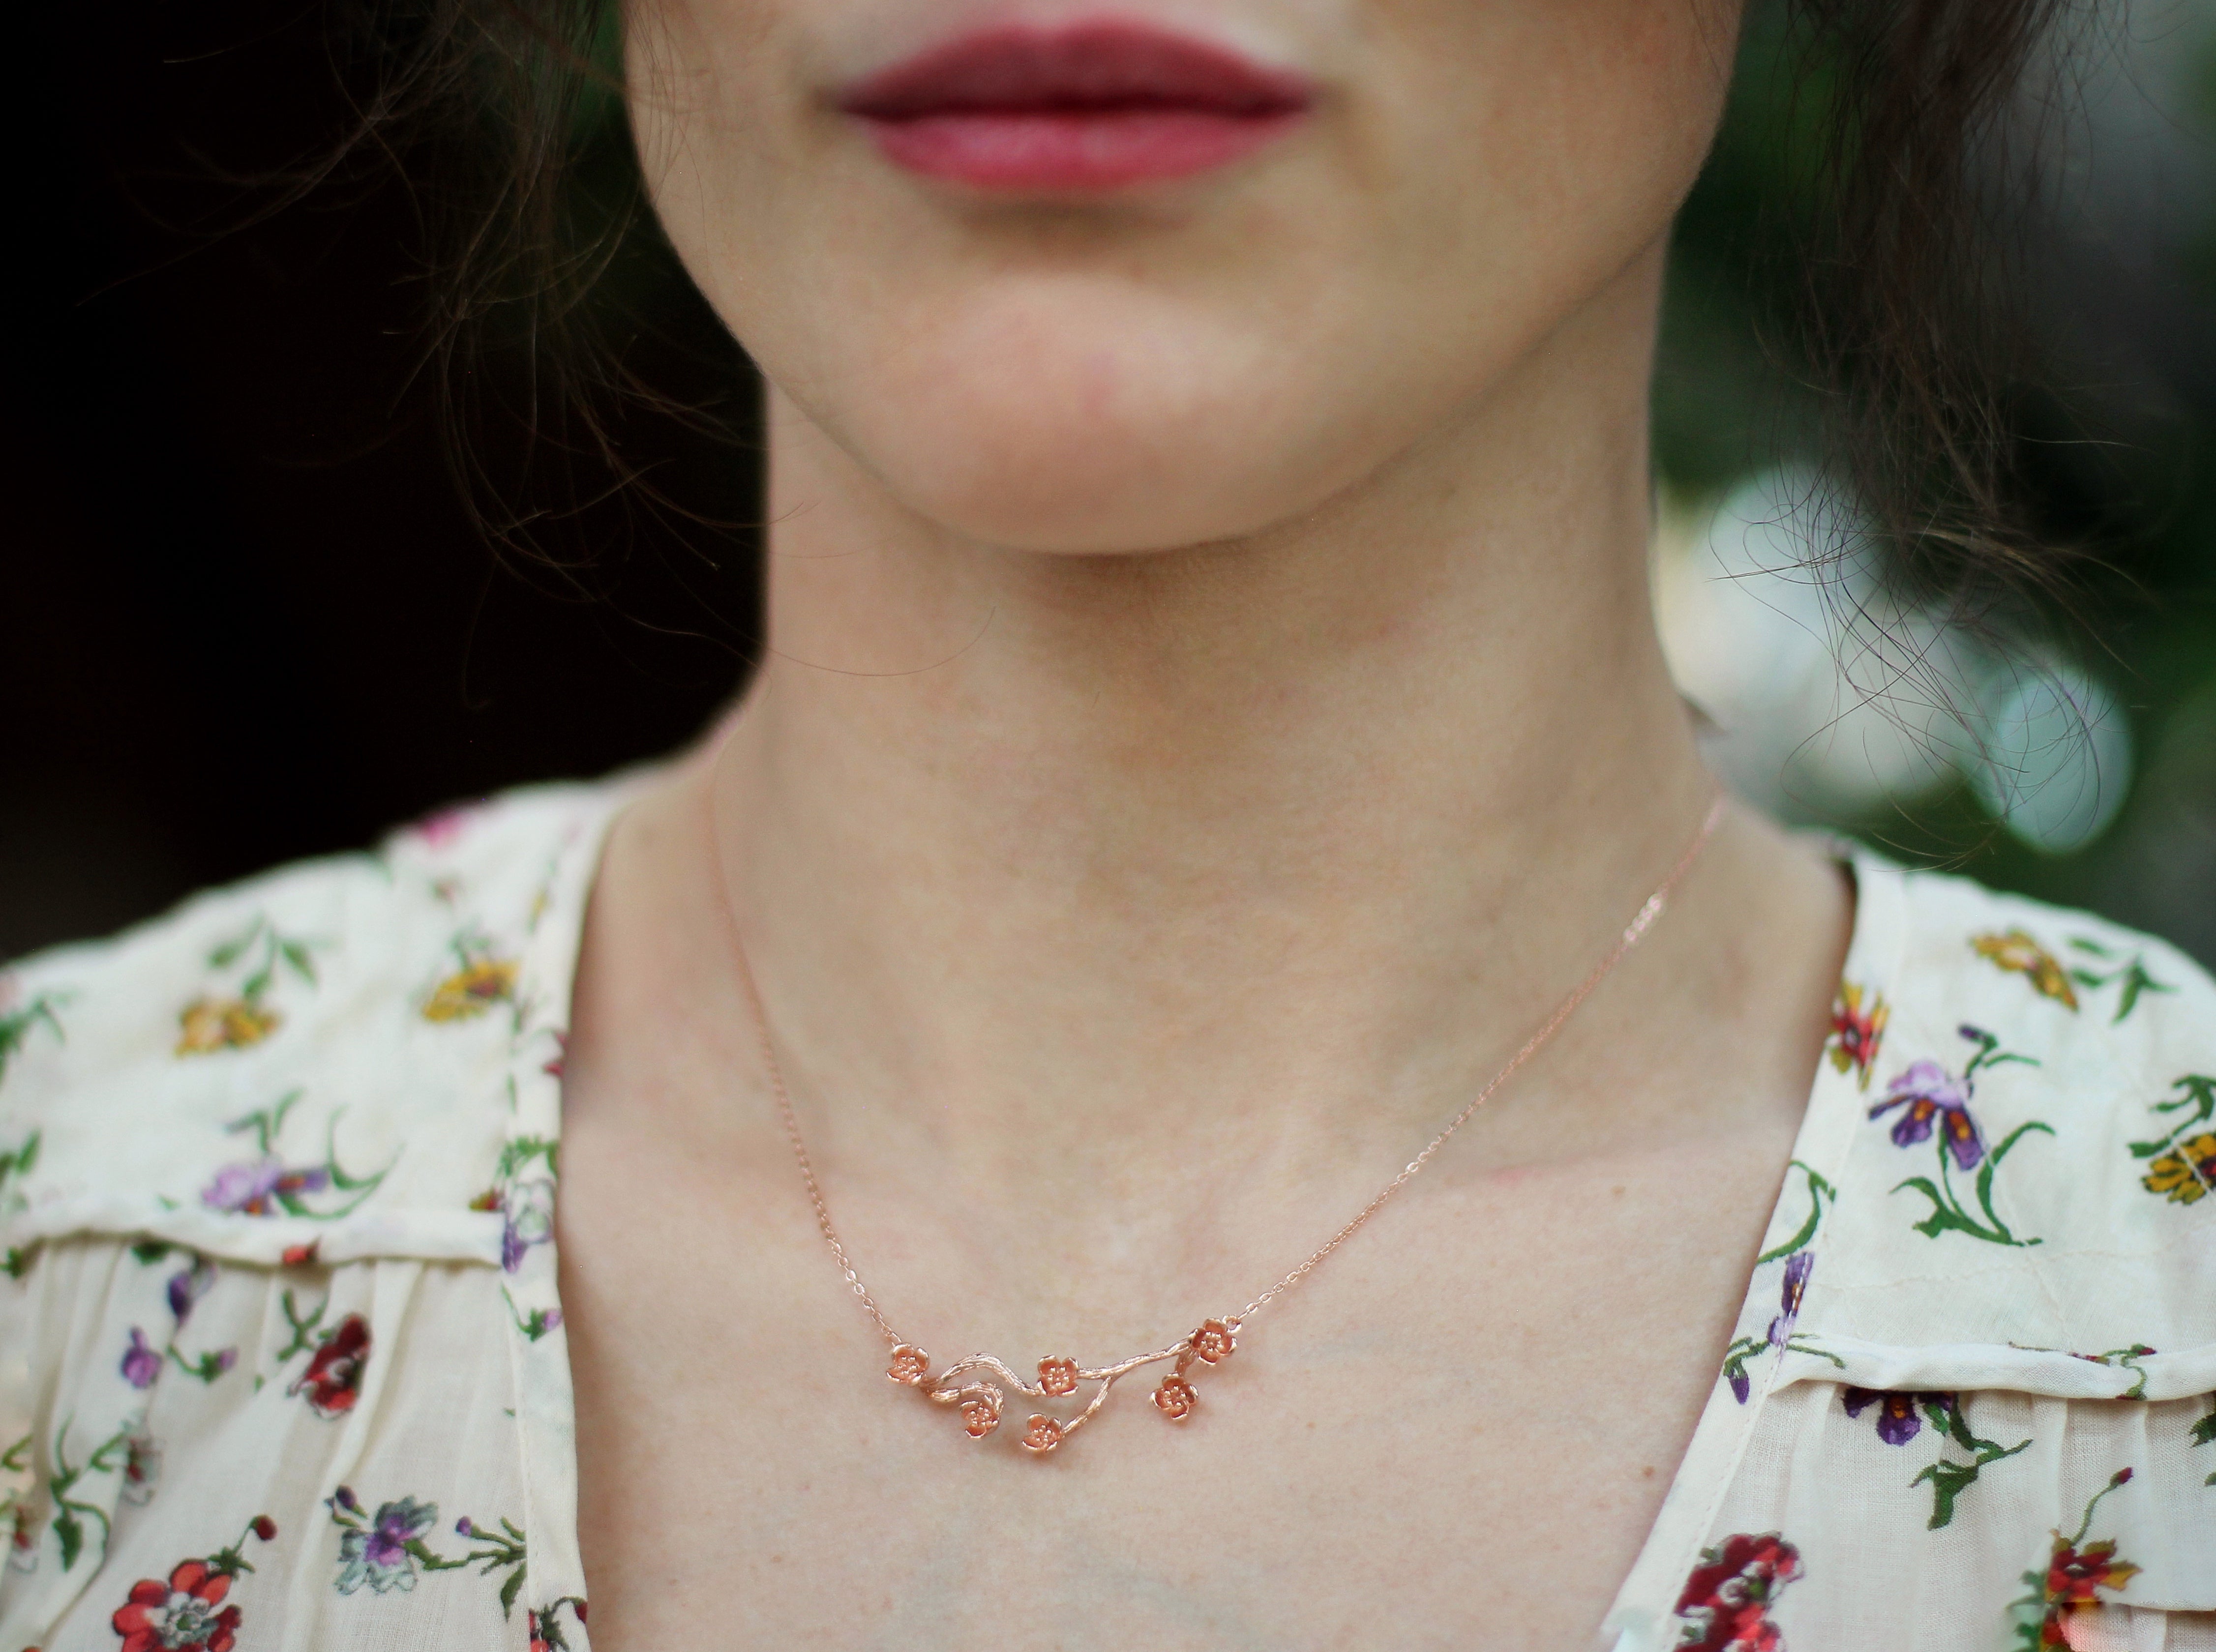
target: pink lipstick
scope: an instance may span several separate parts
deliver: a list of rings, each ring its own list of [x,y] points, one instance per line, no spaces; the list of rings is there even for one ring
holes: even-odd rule
[[[1298,76],[1265,67],[1223,47],[1135,21],[1102,21],[1053,28],[1008,27],[965,35],[898,62],[845,89],[836,106],[865,124],[885,157],[912,172],[994,191],[1043,193],[1098,192],[1196,174],[1240,159],[1288,132],[1309,109],[1313,89]]]

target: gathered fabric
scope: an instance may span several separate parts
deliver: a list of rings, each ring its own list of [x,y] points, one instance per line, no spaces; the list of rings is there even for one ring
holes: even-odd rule
[[[554,1251],[563,1037],[585,907],[606,827],[633,782],[535,789],[419,823],[371,853],[311,863],[206,895],[116,939],[41,954],[0,978],[0,1652],[232,1652],[232,1649],[584,1649],[590,1608],[577,1551],[573,1405]],[[2216,984],[2175,949],[2110,924],[1854,852],[1856,930],[1799,1138],[1708,1401],[1651,1533],[1595,1643],[1618,1651],[2216,1649]],[[1636,1350],[1608,1349],[1627,1383],[1640,1382]]]

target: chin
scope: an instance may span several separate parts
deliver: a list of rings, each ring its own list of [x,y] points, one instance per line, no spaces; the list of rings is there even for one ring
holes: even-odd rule
[[[1272,341],[1204,323],[1178,325],[1159,314],[1050,317],[972,313],[924,337],[847,383],[835,408],[811,408],[818,423],[907,509],[969,540],[1025,551],[1086,555],[1154,551],[1248,537],[1308,510],[1359,474],[1366,459],[1327,418],[1334,399]]]

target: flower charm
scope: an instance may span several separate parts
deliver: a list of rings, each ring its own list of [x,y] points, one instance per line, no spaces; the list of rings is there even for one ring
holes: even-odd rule
[[[1191,1413],[1197,1402],[1197,1393],[1192,1385],[1181,1376],[1172,1374],[1165,1377],[1153,1394],[1153,1402],[1169,1421],[1182,1422]]]
[[[919,1348],[903,1343],[893,1348],[887,1375],[889,1380],[909,1386],[920,1387],[927,1382],[930,1361],[927,1354]]]
[[[1002,1398],[998,1390],[988,1385],[966,1391],[959,1402],[959,1409],[965,1431],[974,1439],[982,1439],[998,1428],[1000,1418]]]
[[[1074,1391],[1078,1379],[1078,1368],[1074,1360],[1062,1358],[1043,1358],[1038,1364],[1038,1378],[1041,1387],[1048,1395],[1064,1396]]]
[[[1210,1319],[1191,1335],[1191,1342],[1192,1352],[1203,1361],[1210,1365],[1220,1363],[1234,1351],[1236,1345],[1235,1333],[1239,1322]]]
[[[1027,1451],[1041,1454],[1052,1451],[1061,1443],[1065,1431],[1062,1423],[1049,1416],[1034,1414],[1027,1419],[1025,1431],[1020,1442]]]

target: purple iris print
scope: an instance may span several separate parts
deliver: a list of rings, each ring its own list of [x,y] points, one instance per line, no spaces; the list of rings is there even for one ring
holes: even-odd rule
[[[1781,1311],[1770,1321],[1767,1332],[1767,1341],[1771,1348],[1782,1348],[1791,1334],[1800,1307],[1814,1260],[1813,1252],[1805,1250],[1795,1253],[1787,1259],[1781,1294]]]
[[[502,1244],[502,1268],[508,1273],[516,1273],[531,1247],[550,1242],[553,1231],[552,1182],[539,1179],[512,1185],[502,1201],[504,1221]]]
[[[323,1190],[329,1182],[329,1170],[322,1167],[291,1170],[274,1156],[257,1161],[237,1163],[223,1168],[201,1195],[204,1204],[213,1209],[255,1216],[278,1214],[285,1198]]]
[[[141,1330],[133,1326],[130,1332],[130,1344],[120,1363],[120,1374],[136,1389],[144,1390],[151,1386],[163,1370],[163,1354],[148,1344]]]
[[[1880,1440],[1890,1446],[1904,1446],[1915,1438],[1923,1428],[1922,1406],[1933,1405],[1951,1409],[1955,1401],[1954,1393],[1936,1392],[1882,1391],[1850,1386],[1843,1391],[1843,1406],[1850,1418],[1857,1418],[1874,1403],[1879,1407],[1874,1426]]]
[[[1955,1078],[1934,1060],[1924,1059],[1915,1062],[1889,1084],[1885,1099],[1869,1108],[1869,1116],[1874,1120],[1897,1107],[1905,1108],[1892,1127],[1891,1138],[1896,1145],[1905,1147],[1930,1139],[1936,1123],[1943,1132],[1944,1143],[1962,1170],[1973,1170],[1983,1158],[1986,1149],[1981,1135],[1967,1108],[1972,1088],[1967,1078]]]
[[[171,1312],[178,1325],[182,1326],[189,1316],[194,1303],[212,1286],[216,1272],[212,1265],[202,1260],[171,1276],[167,1284],[167,1301]]]

